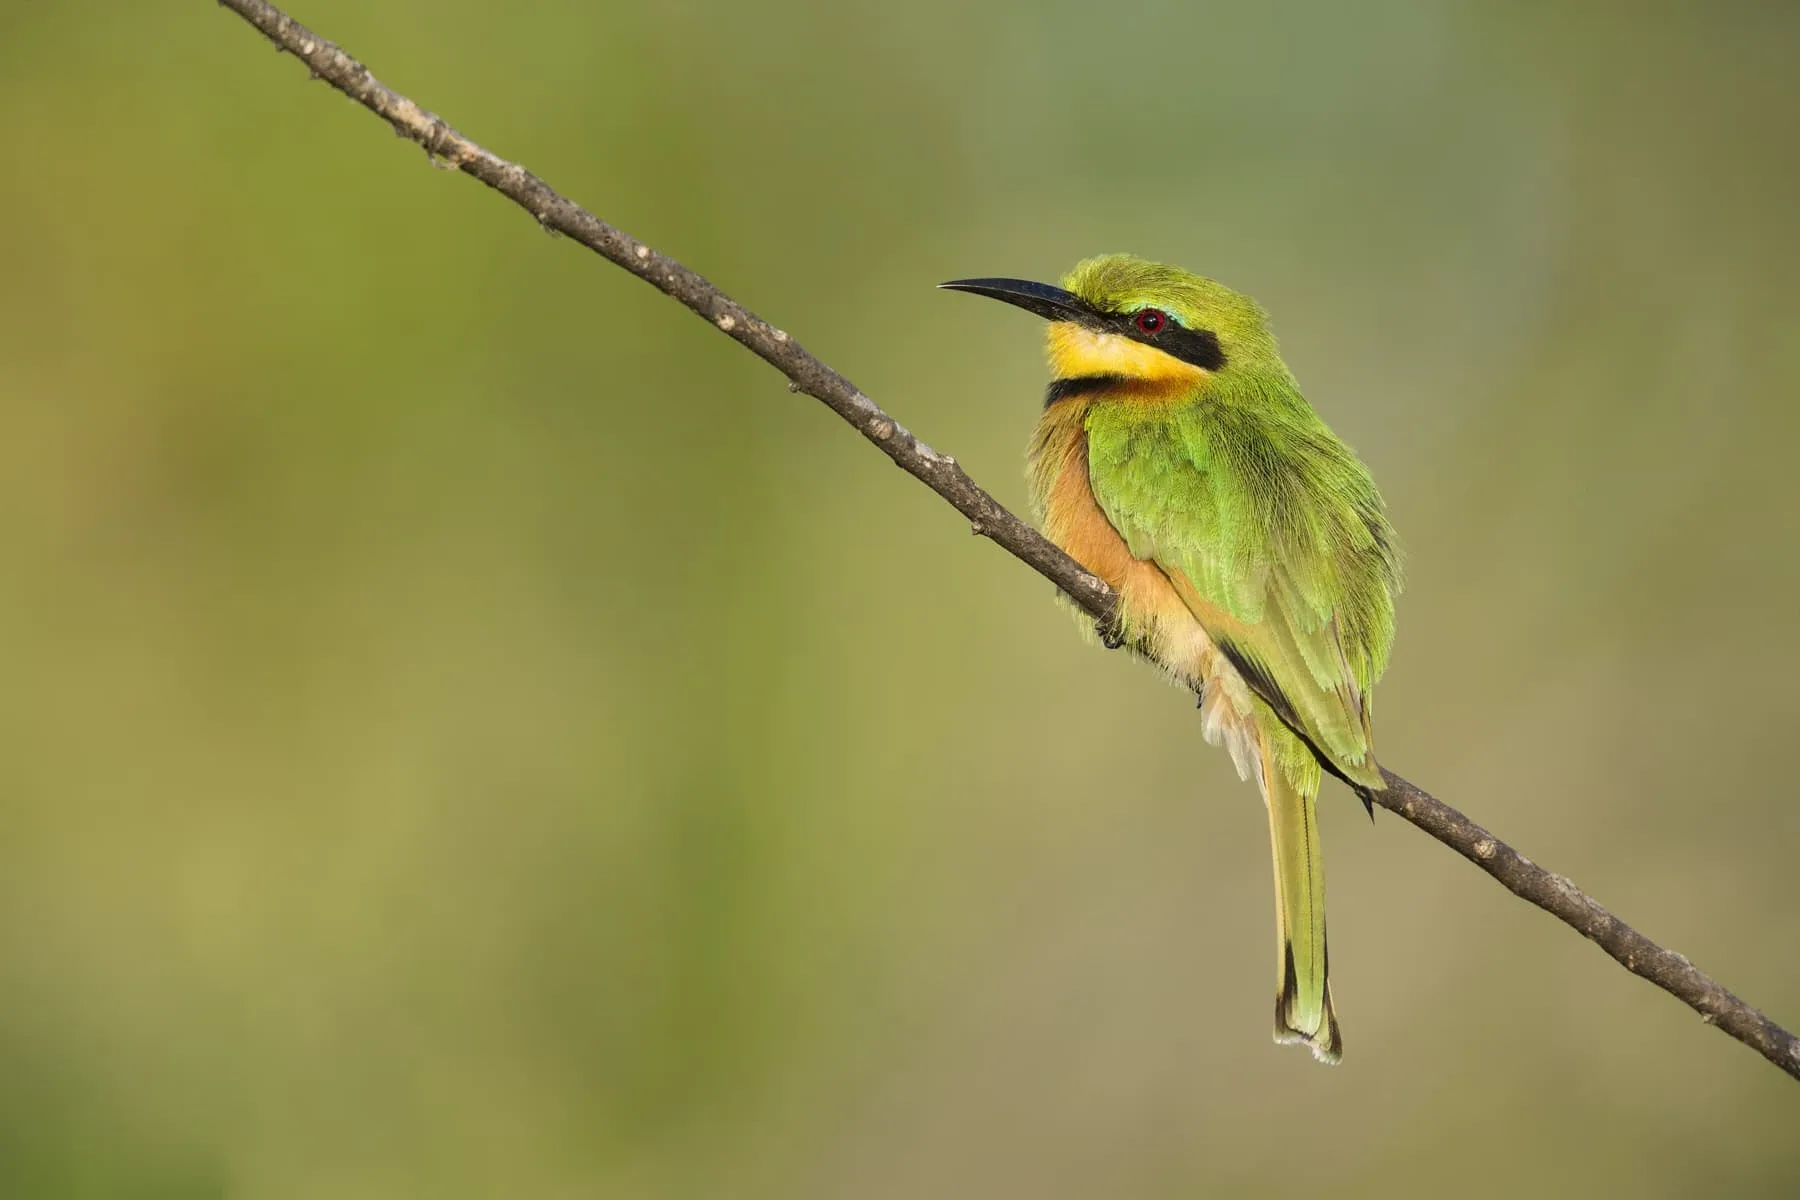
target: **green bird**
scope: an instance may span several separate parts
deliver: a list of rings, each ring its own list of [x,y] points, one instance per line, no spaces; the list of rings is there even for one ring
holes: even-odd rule
[[[1034,501],[1046,535],[1120,596],[1116,637],[1198,693],[1206,740],[1227,747],[1241,777],[1256,780],[1270,823],[1278,924],[1278,986],[1274,1040],[1305,1043],[1321,1061],[1338,1062],[1343,1046],[1328,979],[1323,869],[1316,806],[1323,770],[1341,778],[1364,798],[1385,784],[1372,747],[1371,693],[1392,647],[1400,569],[1393,531],[1369,471],[1309,406],[1281,357],[1264,311],[1254,301],[1215,281],[1124,254],[1083,260],[1056,286],[1005,278],[960,279],[941,286],[999,299],[1047,318],[1051,380],[1029,455]]]

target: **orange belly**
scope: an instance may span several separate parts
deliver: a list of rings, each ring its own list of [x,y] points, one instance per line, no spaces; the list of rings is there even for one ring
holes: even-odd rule
[[[1200,599],[1182,572],[1134,556],[1095,499],[1090,482],[1085,424],[1087,401],[1078,397],[1059,402],[1044,413],[1031,448],[1032,480],[1046,536],[1119,594],[1123,630],[1131,644],[1145,652],[1183,685],[1203,692],[1203,731],[1208,741],[1228,748],[1241,776],[1261,783],[1263,736],[1254,717],[1255,701],[1250,688],[1209,636],[1196,611],[1230,621]]]

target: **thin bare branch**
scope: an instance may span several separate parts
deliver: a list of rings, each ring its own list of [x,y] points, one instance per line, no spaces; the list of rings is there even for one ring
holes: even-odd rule
[[[1108,587],[979,487],[954,461],[919,440],[838,373],[804,350],[797,341],[744,307],[698,274],[594,216],[523,168],[486,150],[416,103],[380,83],[361,63],[263,0],[217,0],[260,30],[273,44],[300,59],[311,72],[388,122],[398,134],[420,144],[433,159],[476,178],[524,208],[542,227],[562,233],[675,299],[783,373],[793,389],[821,400],[903,469],[917,478],[969,519],[973,528],[1046,577],[1106,629],[1114,620],[1116,597]],[[1548,912],[1594,942],[1625,968],[1670,993],[1796,1079],[1800,1079],[1800,1040],[1675,953],[1635,931],[1568,880],[1537,865],[1456,810],[1393,772],[1386,772],[1388,787],[1372,800],[1461,854],[1514,894]]]

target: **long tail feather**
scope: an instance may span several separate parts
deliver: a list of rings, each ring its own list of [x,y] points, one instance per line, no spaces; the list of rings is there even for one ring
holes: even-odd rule
[[[1330,994],[1324,901],[1324,874],[1315,803],[1316,783],[1310,791],[1294,785],[1276,762],[1265,756],[1261,778],[1269,815],[1278,919],[1278,988],[1274,1019],[1274,1040],[1280,1043],[1305,1043],[1319,1061],[1334,1063],[1341,1059],[1342,1041]]]

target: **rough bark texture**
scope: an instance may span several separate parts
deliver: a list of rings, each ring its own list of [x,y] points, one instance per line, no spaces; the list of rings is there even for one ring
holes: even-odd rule
[[[410,100],[381,84],[361,63],[263,0],[217,0],[260,30],[272,43],[303,61],[314,78],[322,79],[391,124],[397,134],[420,144],[435,161],[473,176],[521,206],[543,227],[566,235],[678,301],[783,373],[793,389],[821,400],[909,474],[913,475],[969,519],[974,532],[987,537],[1050,580],[1094,619],[1104,634],[1113,624],[1116,598],[1107,586],[980,488],[954,461],[919,440],[841,375],[804,350],[793,338],[745,308],[698,274],[596,217],[549,187],[529,171],[486,150]],[[1628,970],[1665,990],[1796,1079],[1800,1079],[1800,1040],[1695,967],[1688,959],[1635,931],[1565,878],[1540,867],[1447,804],[1392,772],[1384,772],[1388,786],[1371,799],[1464,856],[1514,894],[1546,911],[1590,939]]]

